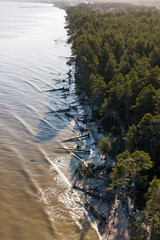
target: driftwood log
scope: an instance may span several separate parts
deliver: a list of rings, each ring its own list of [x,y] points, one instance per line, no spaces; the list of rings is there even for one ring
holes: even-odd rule
[[[89,191],[84,188],[81,188],[75,185],[73,185],[73,188],[82,192],[83,192],[88,195],[98,199],[99,200],[104,201],[102,202],[107,202],[108,200],[108,198],[106,197],[100,196],[99,194],[95,194],[93,191]]]
[[[92,212],[97,213],[95,214],[99,216],[104,220],[106,220],[106,217],[99,212],[85,197],[84,200],[87,204],[88,206],[89,204],[89,207],[94,211]]]
[[[79,136],[72,138],[61,141],[62,142],[75,141],[79,140],[86,137],[89,137],[89,133],[85,134],[81,136]]]
[[[69,91],[69,88],[65,88],[63,87],[61,88],[55,88],[44,91],[44,92],[48,92],[59,91]]]
[[[62,151],[71,152],[72,151],[78,153],[86,154],[90,154],[90,151],[81,149],[73,148],[57,148],[53,150],[58,151]]]

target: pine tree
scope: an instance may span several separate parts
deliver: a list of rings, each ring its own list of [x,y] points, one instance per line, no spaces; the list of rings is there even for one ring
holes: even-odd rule
[[[146,220],[147,220],[150,227],[151,235],[151,240],[156,240],[160,239],[160,179],[157,179],[155,176],[154,178],[150,184],[150,186],[147,193],[145,195],[146,200],[147,200],[146,204],[146,208],[144,211],[145,217],[146,215]]]

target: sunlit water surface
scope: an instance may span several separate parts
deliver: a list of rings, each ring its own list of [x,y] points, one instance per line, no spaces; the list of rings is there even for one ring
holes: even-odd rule
[[[67,44],[67,33],[65,27],[65,12],[50,5],[44,4],[22,3],[0,3],[0,187],[0,239],[5,240],[57,240],[97,240],[99,237],[96,228],[90,222],[86,212],[81,202],[81,198],[78,192],[72,190],[74,171],[80,160],[69,153],[60,153],[56,149],[64,147],[75,147],[75,142],[66,143],[60,141],[62,140],[72,138],[79,134],[78,129],[73,118],[66,117],[64,112],[56,112],[57,110],[69,108],[69,104],[77,104],[78,99],[75,93],[75,88],[74,83],[71,84],[69,94],[65,96],[65,92],[61,91],[47,91],[56,88],[68,87],[68,77],[67,73],[71,67],[66,64],[71,54],[71,46]],[[79,114],[83,111],[79,108]]]

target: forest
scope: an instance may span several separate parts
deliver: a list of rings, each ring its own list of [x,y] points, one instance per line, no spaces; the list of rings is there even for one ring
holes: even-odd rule
[[[151,239],[159,239],[160,229],[160,123],[160,12],[154,8],[135,9],[130,7],[126,10],[120,11],[101,11],[94,8],[94,4],[90,5],[83,4],[75,7],[71,7],[67,9],[67,16],[69,39],[72,44],[72,51],[75,63],[75,74],[77,86],[85,92],[89,98],[93,100],[96,107],[93,116],[100,120],[102,126],[105,132],[111,133],[100,143],[108,154],[119,154],[117,164],[112,170],[111,176],[112,182],[110,189],[120,186],[124,193],[134,199],[134,210],[141,209],[143,213],[143,218],[140,223],[134,223],[136,230],[136,237],[132,232],[132,239],[144,239],[142,236],[141,226],[142,222],[149,226],[151,230]],[[117,135],[118,143],[112,141],[113,135]],[[111,147],[105,149],[105,145],[111,144]],[[115,148],[117,143],[119,147]]]

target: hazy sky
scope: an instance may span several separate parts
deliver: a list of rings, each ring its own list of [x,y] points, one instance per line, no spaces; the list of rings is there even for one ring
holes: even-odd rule
[[[50,3],[54,3],[54,1],[59,2],[57,1],[62,2],[84,2],[88,1],[88,2],[90,1],[93,2],[91,1],[96,2],[94,1],[101,2],[111,2],[109,3],[115,2],[113,3],[118,2],[123,2],[127,3],[125,2],[132,3],[143,3],[143,2],[147,3],[151,3],[155,2],[159,4],[160,4],[160,0],[0,0],[0,2],[10,1],[17,2],[15,1],[19,2],[17,1],[28,2],[35,2]]]

